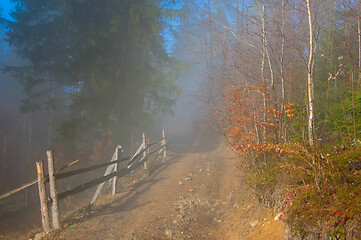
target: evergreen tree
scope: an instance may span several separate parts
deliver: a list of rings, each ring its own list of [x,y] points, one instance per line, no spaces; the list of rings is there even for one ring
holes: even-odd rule
[[[16,7],[12,13],[15,22],[5,22],[7,29],[6,33],[9,44],[17,49],[17,53],[25,60],[21,66],[5,66],[4,70],[13,74],[23,85],[26,96],[22,110],[26,112],[31,112],[39,109],[49,102],[49,90],[60,85],[69,101],[68,120],[63,122],[60,129],[63,135],[71,138],[80,133],[89,131],[102,133],[106,130],[111,130],[115,136],[125,136],[129,134],[128,130],[137,127],[143,128],[149,125],[159,112],[170,112],[178,91],[173,82],[177,75],[177,63],[166,51],[163,41],[162,34],[167,27],[171,11],[164,9],[164,3],[160,0],[119,1],[75,0],[66,1],[44,0],[14,0]]]

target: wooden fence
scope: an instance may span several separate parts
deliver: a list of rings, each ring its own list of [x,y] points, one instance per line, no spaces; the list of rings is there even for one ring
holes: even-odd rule
[[[39,192],[41,212],[42,224],[43,232],[48,233],[51,229],[48,205],[51,206],[52,225],[54,229],[59,229],[61,226],[59,208],[59,201],[67,197],[83,191],[90,188],[98,185],[95,193],[90,203],[94,204],[98,197],[105,182],[108,180],[112,182],[112,194],[116,195],[116,187],[117,179],[125,176],[140,166],[144,166],[146,170],[149,166],[150,156],[156,154],[157,161],[161,157],[166,158],[167,153],[165,133],[163,129],[162,134],[162,139],[153,143],[149,143],[149,139],[147,140],[144,133],[142,143],[134,154],[133,156],[122,157],[123,150],[120,145],[117,146],[114,152],[113,156],[109,162],[70,171],[66,172],[62,172],[63,170],[79,161],[78,160],[56,170],[54,164],[54,155],[52,150],[47,151],[48,174],[44,175],[44,167],[42,161],[36,162],[37,178],[32,181],[4,194],[0,196],[0,200],[10,196],[37,183]],[[65,178],[74,176],[96,170],[105,167],[107,167],[103,176],[81,184],[74,188],[60,193],[57,190],[57,181]],[[50,197],[46,191],[46,184],[49,183]]]

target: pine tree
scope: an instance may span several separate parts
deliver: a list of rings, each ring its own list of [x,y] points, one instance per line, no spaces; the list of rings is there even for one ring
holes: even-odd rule
[[[95,132],[114,131],[114,135],[123,136],[130,133],[123,130],[138,127],[145,128],[161,112],[170,112],[178,91],[173,82],[177,75],[177,63],[166,51],[162,34],[169,25],[168,21],[172,11],[165,9],[161,0],[120,1],[74,0],[69,1],[15,0],[16,6],[12,14],[15,22],[6,22],[8,42],[25,61],[21,66],[5,66],[4,70],[11,73],[22,83],[26,97],[22,108],[23,112],[32,112],[44,107],[53,88],[61,88],[68,101],[68,120],[63,122],[60,129],[63,136],[72,137],[79,133],[90,131]]]

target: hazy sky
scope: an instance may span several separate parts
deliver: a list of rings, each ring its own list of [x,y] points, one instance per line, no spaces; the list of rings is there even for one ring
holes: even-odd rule
[[[9,12],[11,7],[11,1],[9,0],[0,0],[0,5],[2,9],[2,16],[8,19],[10,18]]]

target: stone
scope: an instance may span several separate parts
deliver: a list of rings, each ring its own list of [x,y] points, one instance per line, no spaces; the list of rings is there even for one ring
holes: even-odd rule
[[[250,224],[252,228],[256,227],[258,225],[259,221],[257,220],[254,221],[250,223]]]
[[[35,236],[34,240],[42,240],[45,234],[43,233],[45,232],[40,232],[42,233],[37,233]]]
[[[166,229],[165,231],[165,235],[169,237],[172,237],[173,234],[171,230],[170,229]]]
[[[276,221],[280,220],[280,218],[282,215],[282,213],[278,213],[275,217],[274,220]]]

